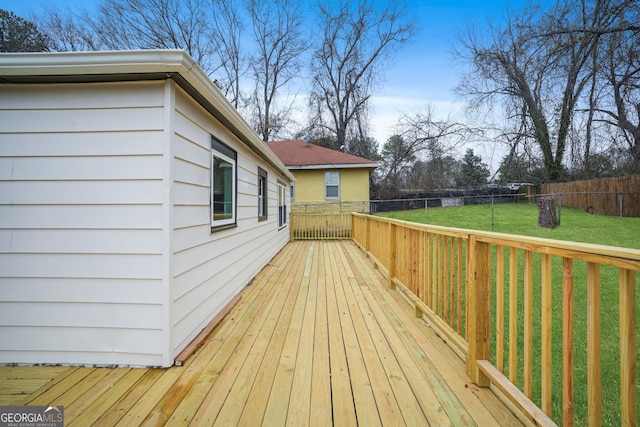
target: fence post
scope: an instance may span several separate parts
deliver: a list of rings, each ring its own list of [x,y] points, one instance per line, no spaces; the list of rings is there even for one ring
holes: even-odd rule
[[[491,231],[494,231],[494,196],[492,193],[491,198]]]
[[[489,360],[490,354],[490,244],[476,241],[476,237],[472,235],[469,240],[470,244],[470,270],[471,274],[467,296],[467,310],[468,314],[467,331],[468,350],[467,359],[467,374],[474,383],[482,387],[488,387],[490,382],[488,377],[477,368],[477,360]]]
[[[560,194],[559,199],[559,206],[557,216],[557,225],[560,226],[561,224],[561,219],[563,200],[563,194]]]
[[[425,199],[425,224],[428,224],[428,199]]]
[[[619,216],[622,217],[623,215],[623,194],[621,193],[618,194],[619,202]]]

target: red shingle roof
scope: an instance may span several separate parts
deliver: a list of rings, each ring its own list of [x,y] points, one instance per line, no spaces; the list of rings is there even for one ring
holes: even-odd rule
[[[298,140],[283,141],[267,142],[268,145],[287,167],[292,168],[310,168],[322,166],[345,167],[368,167],[373,168],[378,165],[375,161],[323,147],[302,141]]]

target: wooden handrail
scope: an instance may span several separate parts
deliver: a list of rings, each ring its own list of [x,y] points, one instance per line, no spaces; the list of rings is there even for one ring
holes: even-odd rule
[[[492,384],[499,388],[534,421],[547,425],[552,414],[553,401],[561,399],[561,415],[555,414],[557,423],[573,426],[575,417],[574,390],[587,388],[588,409],[581,417],[599,424],[603,413],[603,399],[610,397],[602,389],[602,351],[612,351],[601,346],[604,336],[618,331],[602,331],[602,309],[601,294],[604,284],[601,279],[604,269],[619,269],[619,318],[620,398],[620,424],[637,425],[636,390],[636,277],[640,269],[640,250],[505,234],[433,226],[353,213],[352,226],[353,240],[360,245],[388,277],[390,284],[413,293],[428,316],[438,316],[440,328],[449,328],[443,336],[459,335],[460,340],[467,343],[466,352],[468,376],[479,385]],[[581,342],[586,342],[586,383],[576,384],[575,370],[582,365],[576,361],[574,334],[582,334]],[[584,330],[574,329],[577,291],[582,295],[580,310],[587,315]],[[586,281],[575,282],[577,261]],[[562,364],[553,365],[553,356],[562,350]],[[553,348],[554,336],[561,337],[562,344]],[[554,310],[561,310],[563,315],[554,317]]]

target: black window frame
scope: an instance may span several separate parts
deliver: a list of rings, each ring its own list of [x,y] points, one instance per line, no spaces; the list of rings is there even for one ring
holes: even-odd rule
[[[268,175],[267,171],[258,166],[258,221],[264,221],[268,219]]]
[[[287,205],[286,201],[287,191],[287,187],[285,183],[279,180],[277,181],[278,195],[278,229],[281,229],[287,226],[288,222],[287,213]],[[280,204],[282,200],[283,204]]]
[[[210,182],[210,220],[212,232],[230,228],[237,227],[237,152],[213,136],[211,138],[211,159]],[[215,171],[216,158],[221,161],[231,165],[232,177],[232,184],[231,218],[226,218],[216,219],[215,205],[220,202],[216,201],[217,196],[216,192]],[[221,203],[225,204],[229,202],[224,201]]]

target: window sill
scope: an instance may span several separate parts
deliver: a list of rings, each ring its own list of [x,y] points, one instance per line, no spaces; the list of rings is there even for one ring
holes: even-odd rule
[[[215,226],[211,226],[211,233],[214,233],[220,231],[237,227],[237,223],[232,223],[234,224],[228,224]]]

